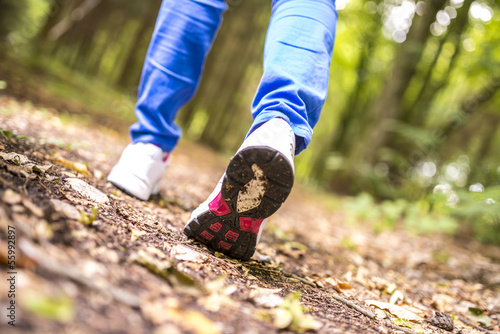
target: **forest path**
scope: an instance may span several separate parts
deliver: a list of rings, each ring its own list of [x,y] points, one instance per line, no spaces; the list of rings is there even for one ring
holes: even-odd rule
[[[224,170],[228,159],[193,143],[183,142],[173,154],[159,195],[148,202],[142,202],[119,191],[105,181],[105,177],[127,143],[127,137],[76,118],[63,119],[55,112],[40,110],[7,97],[0,98],[0,165],[0,260],[3,282],[9,270],[16,272],[16,297],[11,299],[6,291],[0,294],[1,333],[260,333],[316,331],[323,333],[447,333],[442,329],[454,323],[454,333],[482,333],[499,329],[500,311],[500,248],[456,241],[445,235],[413,236],[398,228],[376,233],[369,224],[347,223],[347,208],[333,210],[326,204],[338,200],[328,195],[311,192],[297,185],[286,203],[269,222],[254,258],[248,262],[235,261],[184,238],[182,229],[191,212],[210,192]],[[8,234],[15,226],[16,268],[8,268]],[[15,328],[9,325],[6,310],[12,299],[16,302]],[[81,189],[75,179],[86,182]]]

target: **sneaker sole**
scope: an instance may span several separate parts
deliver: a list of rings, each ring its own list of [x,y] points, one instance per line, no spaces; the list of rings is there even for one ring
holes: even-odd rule
[[[199,215],[190,221],[184,229],[184,234],[205,244],[209,247],[231,257],[243,260],[249,260],[255,251],[260,228],[263,221],[277,211],[288,196],[293,185],[293,168],[282,153],[267,147],[251,147],[242,150],[235,155],[229,163],[224,177],[220,193],[209,204],[209,210]]]

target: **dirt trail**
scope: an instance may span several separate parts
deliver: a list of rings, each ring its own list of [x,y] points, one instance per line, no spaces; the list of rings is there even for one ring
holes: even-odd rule
[[[345,211],[329,209],[319,194],[312,193],[299,186],[295,187],[290,198],[269,223],[254,258],[248,262],[239,262],[213,252],[183,237],[182,229],[192,209],[208,195],[224,170],[228,159],[195,144],[184,142],[174,153],[162,184],[161,194],[148,202],[139,201],[117,190],[104,179],[128,141],[126,137],[93,125],[79,124],[78,119],[62,120],[55,113],[37,109],[0,96],[0,130],[9,130],[0,135],[0,262],[3,282],[8,273],[8,234],[13,225],[16,232],[16,310],[15,327],[9,326],[6,311],[12,298],[8,297],[8,285],[0,294],[1,333],[258,333],[317,331],[321,333],[446,333],[446,327],[456,333],[480,333],[498,331],[500,316],[500,248],[455,240],[443,235],[413,236],[399,229],[376,234],[367,224],[345,224]],[[78,188],[77,179],[92,187]]]

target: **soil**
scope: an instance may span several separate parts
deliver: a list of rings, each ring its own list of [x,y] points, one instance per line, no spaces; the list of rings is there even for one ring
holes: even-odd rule
[[[0,100],[0,146],[0,192],[0,266],[3,283],[15,271],[15,298],[9,297],[7,284],[0,294],[1,333],[264,333],[314,331],[321,333],[446,333],[452,323],[454,333],[479,333],[500,331],[500,248],[440,234],[415,236],[398,227],[377,234],[369,224],[347,224],[345,210],[339,204],[334,211],[323,198],[328,196],[342,204],[342,199],[313,192],[297,184],[284,206],[270,219],[256,253],[250,261],[242,262],[228,258],[186,238],[181,232],[192,210],[207,197],[222,174],[229,159],[197,144],[185,141],[174,151],[162,182],[160,194],[145,202],[127,195],[106,182],[106,176],[127,143],[127,136],[95,124],[79,123],[78,118],[62,121],[56,110],[39,109],[4,95]],[[67,179],[79,179],[92,186],[90,194],[75,190]],[[9,231],[15,229],[15,268],[9,261]],[[13,299],[16,306],[15,327],[9,325],[6,310]],[[7,160],[4,154],[13,152],[18,158]],[[100,199],[94,188],[106,195],[105,201]],[[32,165],[23,164],[21,155],[30,160]],[[395,307],[384,307],[380,302],[389,303]]]

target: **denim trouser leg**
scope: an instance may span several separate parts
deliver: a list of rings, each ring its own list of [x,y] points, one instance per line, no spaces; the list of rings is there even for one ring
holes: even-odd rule
[[[166,152],[171,152],[176,145],[181,135],[181,130],[174,122],[179,109],[186,104],[193,95],[197,88],[206,57],[220,25],[222,14],[226,8],[225,0],[164,0],[161,7],[143,68],[135,111],[138,122],[130,127],[132,142],[143,142],[155,144]]]
[[[253,102],[252,111],[254,122],[249,133],[265,122],[276,117],[282,117],[290,123],[297,139],[296,150],[297,154],[306,148],[311,139],[312,129],[318,121],[320,113],[326,98],[329,78],[329,70],[333,49],[337,18],[334,0],[274,0],[271,19],[267,34],[264,53],[264,72]]]
[[[282,117],[288,121],[297,137],[296,154],[306,148],[311,139],[312,129],[317,122],[327,94],[329,69],[333,48],[337,15],[333,0],[274,0],[272,15],[267,34],[264,53],[264,72],[252,105],[252,114],[254,121],[249,133],[267,120],[277,117]],[[178,109],[188,102],[197,88],[204,62],[221,20],[225,5],[223,0],[164,0],[159,15],[142,74],[136,111],[138,122],[131,126],[131,134],[133,142],[150,142],[160,147],[169,153],[175,146],[182,132],[174,122]]]

